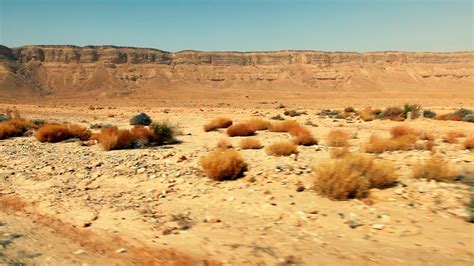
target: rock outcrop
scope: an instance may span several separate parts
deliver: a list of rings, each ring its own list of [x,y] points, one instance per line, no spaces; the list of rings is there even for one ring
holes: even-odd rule
[[[0,97],[15,97],[27,95],[51,95],[68,98],[93,96],[154,95],[162,91],[178,90],[185,87],[203,89],[210,93],[209,88],[253,90],[283,90],[297,92],[301,90],[311,92],[326,91],[394,91],[413,90],[420,91],[453,90],[453,93],[465,93],[474,83],[474,52],[453,52],[449,53],[375,52],[360,53],[350,52],[286,51],[264,52],[216,52],[182,51],[174,53],[156,49],[108,46],[38,45],[13,48],[0,46]]]

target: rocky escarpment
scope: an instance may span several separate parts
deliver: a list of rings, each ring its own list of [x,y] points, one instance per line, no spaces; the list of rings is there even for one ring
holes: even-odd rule
[[[465,91],[474,82],[474,52],[437,53],[381,52],[356,53],[350,52],[286,51],[264,52],[206,52],[192,51],[168,52],[156,49],[109,46],[38,45],[13,48],[0,46],[0,89],[3,95],[15,95],[35,92],[39,95],[54,95],[60,97],[75,97],[91,95],[114,96],[140,94],[151,94],[191,87],[213,93],[209,88],[230,89],[281,90],[297,92],[301,90],[314,92],[339,90],[356,92],[361,90],[389,91],[406,89],[427,90],[447,89]]]

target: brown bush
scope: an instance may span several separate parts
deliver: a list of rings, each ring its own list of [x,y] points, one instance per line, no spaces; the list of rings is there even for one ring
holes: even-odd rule
[[[419,131],[416,133],[421,140],[434,141],[436,139],[434,134],[423,131]]]
[[[133,142],[139,139],[133,135],[130,130],[124,129],[119,129],[116,127],[111,127],[102,129],[97,138],[102,148],[107,151],[111,150],[124,149],[133,148]]]
[[[289,132],[293,137],[292,142],[297,145],[310,146],[318,144],[318,141],[311,133],[307,128],[300,125],[301,126],[290,127]]]
[[[9,138],[14,137],[21,136],[29,129],[33,128],[34,125],[30,122],[25,119],[17,118],[13,118],[2,122],[0,122],[0,140]]]
[[[294,128],[298,128],[302,126],[297,122],[293,120],[286,120],[284,121],[280,121],[271,123],[270,130],[272,132],[289,132]]]
[[[337,148],[332,148],[330,151],[330,157],[333,159],[337,159],[342,158],[350,154],[349,148],[347,147],[335,147]]]
[[[91,131],[83,127],[78,125],[74,125],[60,124],[48,123],[50,124],[45,124],[38,129],[35,134],[36,139],[41,142],[45,142],[54,143],[66,140],[72,138],[77,138],[83,141],[89,140],[91,136]]]
[[[297,146],[293,143],[289,141],[281,141],[270,144],[266,149],[267,154],[277,156],[288,156],[292,154],[296,154],[298,153],[297,148]]]
[[[243,149],[261,149],[262,147],[262,145],[260,141],[256,138],[245,138],[240,141],[240,147]]]
[[[329,146],[336,147],[344,147],[348,146],[349,139],[350,137],[348,133],[342,130],[336,129],[335,130],[331,130],[327,137],[327,141]]]
[[[424,162],[415,164],[413,168],[413,177],[419,179],[417,178],[421,178],[431,180],[435,180],[441,182],[450,182],[455,180],[457,173],[450,164],[441,157],[437,156],[433,156]]]
[[[473,150],[474,148],[474,137],[469,137],[471,138],[467,138],[464,142],[463,145],[465,149],[468,149]]]
[[[463,132],[452,131],[450,132],[449,132],[443,137],[443,141],[447,143],[456,143],[459,141],[456,139],[463,137],[465,137],[465,134],[461,133]]]
[[[405,120],[404,115],[404,111],[402,108],[398,107],[388,107],[382,112],[382,116],[385,118],[386,118],[397,121],[401,121]]]
[[[242,157],[236,150],[232,149],[216,149],[209,154],[201,158],[200,163],[204,171],[207,175],[210,178],[217,181],[228,180],[233,180],[238,178],[246,169],[247,165],[244,161]]]
[[[233,124],[232,120],[228,118],[222,117],[218,117],[220,118],[216,118],[209,123],[205,125],[204,126],[204,131],[206,132],[215,130],[221,128],[227,128]]]
[[[153,132],[150,128],[139,125],[137,125],[130,130],[130,133],[137,139],[139,139],[147,143],[151,141],[149,140],[152,140],[154,136]]]
[[[411,134],[406,134],[408,135],[403,135],[399,137],[393,138],[382,138],[378,136],[372,135],[369,140],[364,146],[366,152],[371,153],[382,153],[387,151],[406,150],[411,150],[415,148],[415,144],[418,139],[417,135]]]
[[[260,118],[253,118],[249,120],[248,120],[242,123],[247,125],[251,128],[256,131],[267,130],[271,127],[271,122],[267,120]]]
[[[219,141],[216,146],[217,148],[224,149],[228,149],[233,147],[233,146],[230,140],[226,138],[224,138],[220,140]]]
[[[235,124],[227,128],[227,135],[231,137],[238,136],[250,136],[255,134],[255,129],[246,124]]]
[[[367,196],[370,188],[384,188],[389,187],[395,184],[397,177],[394,166],[387,162],[375,161],[369,156],[361,154],[352,154],[346,156],[341,159],[334,159],[331,161],[319,164],[315,169],[317,176],[314,181],[314,189],[322,195],[335,200],[344,200],[352,198],[361,198]]]
[[[364,121],[373,121],[375,119],[375,115],[373,110],[370,108],[365,108],[359,113],[359,117]]]
[[[394,138],[410,134],[415,134],[415,130],[405,125],[399,125],[401,126],[396,126],[391,129],[390,132],[393,138]]]

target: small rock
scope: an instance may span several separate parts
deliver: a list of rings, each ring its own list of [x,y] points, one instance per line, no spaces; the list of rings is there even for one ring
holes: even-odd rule
[[[77,255],[84,254],[86,251],[84,249],[80,249],[76,251],[72,254]]]
[[[305,187],[301,185],[302,186],[298,186],[296,189],[296,192],[301,192],[305,190]]]
[[[356,221],[352,220],[349,220],[348,223],[350,228],[354,228],[352,229],[359,227],[357,226],[361,226],[361,224]]]
[[[381,230],[385,227],[384,224],[374,224],[373,223],[372,228],[377,230]]]
[[[120,248],[115,251],[117,253],[125,253],[126,251],[126,249],[124,248]]]

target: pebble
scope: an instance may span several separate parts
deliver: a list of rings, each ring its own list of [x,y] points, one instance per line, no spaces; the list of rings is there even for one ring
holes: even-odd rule
[[[361,224],[356,221],[352,220],[349,220],[348,223],[350,228],[354,228],[352,229],[359,227],[357,226],[361,226]]]
[[[125,253],[126,251],[126,249],[124,248],[119,248],[114,252],[119,253]]]
[[[381,230],[385,227],[384,224],[374,224],[373,223],[372,228],[377,230]]]
[[[84,254],[86,251],[84,249],[80,249],[76,251],[72,254],[77,255]]]

